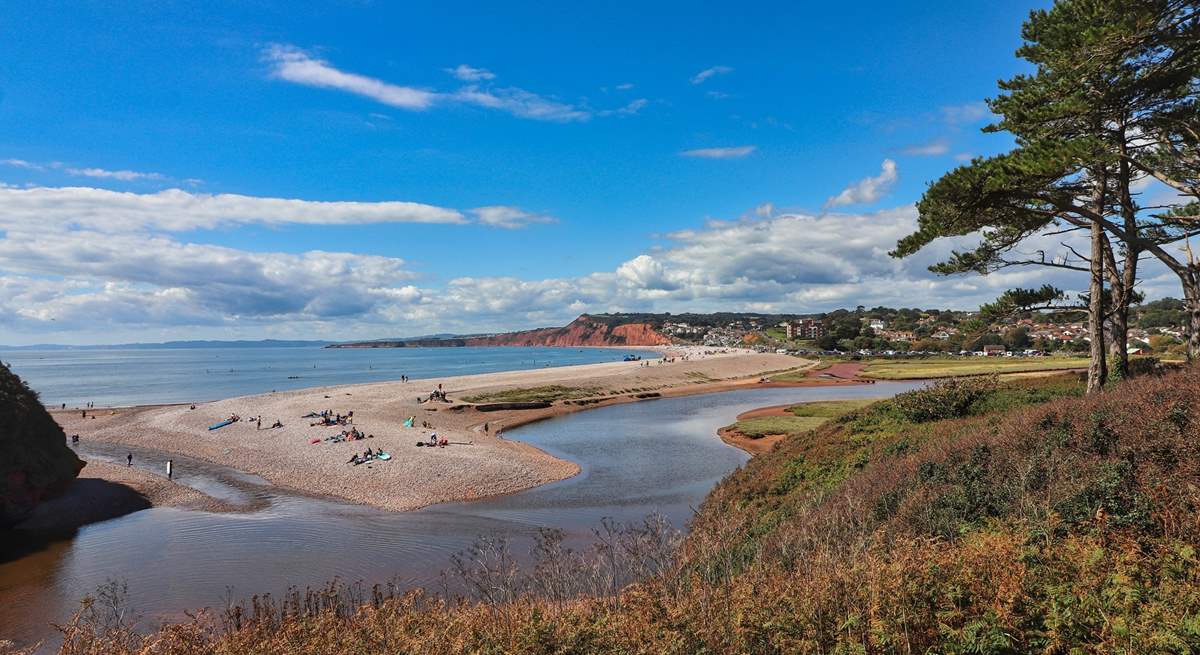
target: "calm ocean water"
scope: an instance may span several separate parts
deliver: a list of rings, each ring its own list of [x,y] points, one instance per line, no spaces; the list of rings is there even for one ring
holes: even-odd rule
[[[413,379],[616,361],[620,361],[627,353],[617,349],[595,348],[496,347],[367,349],[328,349],[316,347],[237,348],[69,350],[0,350],[0,358],[38,392],[46,405],[81,406],[88,401],[103,406],[206,401],[244,395],[319,386],[396,380],[403,374]],[[640,350],[643,357],[654,355]]]

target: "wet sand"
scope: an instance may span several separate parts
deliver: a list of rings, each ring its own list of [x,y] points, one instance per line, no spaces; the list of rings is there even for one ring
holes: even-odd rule
[[[420,380],[326,387],[235,398],[202,404],[94,410],[84,419],[78,410],[52,412],[68,434],[79,434],[82,439],[144,447],[188,456],[258,475],[274,484],[306,493],[343,499],[395,511],[411,510],[433,504],[508,494],[576,475],[579,466],[522,443],[504,440],[499,430],[586,408],[657,397],[704,393],[763,385],[762,379],[769,374],[811,365],[810,361],[785,355],[699,348],[661,348],[673,362],[620,362]],[[588,399],[556,401],[546,408],[485,410],[463,399],[481,393],[550,385],[588,389]],[[373,437],[361,441],[309,443],[335,434],[351,426],[312,426],[305,414],[325,410],[343,414],[353,411],[353,427]],[[369,448],[386,450],[392,460],[355,466],[346,461]],[[432,432],[451,443],[445,448],[415,447]],[[440,384],[450,402],[418,403]],[[243,420],[214,431],[207,428],[235,413]],[[247,418],[261,416],[265,427],[280,419],[283,428],[261,429]],[[416,428],[404,428],[403,419],[414,416]]]

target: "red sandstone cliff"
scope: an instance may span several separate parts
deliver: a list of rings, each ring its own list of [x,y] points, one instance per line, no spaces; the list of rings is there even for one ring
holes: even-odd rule
[[[612,326],[583,314],[567,326],[559,328],[548,328],[465,339],[466,345],[475,346],[556,346],[569,347],[592,346],[646,346],[669,345],[671,340],[646,323],[624,324]]]

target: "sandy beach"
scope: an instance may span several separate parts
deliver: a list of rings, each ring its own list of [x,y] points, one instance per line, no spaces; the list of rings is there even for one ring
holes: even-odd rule
[[[441,502],[467,500],[512,493],[575,475],[578,467],[525,444],[504,439],[502,429],[581,409],[662,396],[712,392],[760,384],[767,374],[808,366],[813,362],[786,355],[731,349],[688,348],[664,348],[665,361],[619,362],[465,376],[316,388],[234,398],[203,404],[91,410],[85,419],[78,410],[52,412],[68,434],[79,434],[82,439],[139,446],[193,457],[260,476],[277,485],[310,494],[333,497],[395,511],[406,511]],[[582,399],[555,401],[547,407],[485,411],[487,403],[470,403],[464,399],[500,391],[553,385],[581,390]],[[353,424],[345,426],[314,426],[307,414],[326,410],[345,415],[353,411]],[[354,466],[347,461],[368,448],[386,450],[393,459]],[[363,440],[334,443],[322,440],[352,427],[372,437]],[[450,443],[445,448],[415,447],[433,432]],[[418,402],[440,387],[447,394],[448,402]],[[208,427],[236,414],[243,420],[213,431]],[[415,417],[415,428],[402,426],[407,417]],[[262,428],[247,419],[262,416]],[[284,426],[268,429],[277,419]]]

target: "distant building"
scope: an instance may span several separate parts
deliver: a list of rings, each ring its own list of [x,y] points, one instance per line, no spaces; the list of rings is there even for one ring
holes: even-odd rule
[[[984,345],[982,351],[986,355],[990,356],[995,355],[1004,355],[1007,351],[1006,347],[1002,345]]]
[[[886,322],[880,319],[871,319],[868,325],[872,330],[878,331],[882,330],[886,328]]]
[[[785,331],[787,339],[817,339],[825,336],[825,329],[821,321],[813,319],[802,319],[788,322],[785,327]]]

